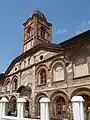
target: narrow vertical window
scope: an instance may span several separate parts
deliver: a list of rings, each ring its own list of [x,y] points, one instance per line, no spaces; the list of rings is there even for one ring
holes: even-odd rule
[[[10,82],[8,80],[7,85],[7,89],[6,87],[7,91],[10,91]]]
[[[27,39],[29,39],[32,35],[32,28],[30,26],[27,30]]]
[[[28,67],[30,64],[30,58],[28,58]]]
[[[43,68],[40,72],[40,84],[46,84],[46,70],[44,69]]]
[[[43,28],[41,28],[41,38],[45,39],[45,29]]]
[[[14,78],[13,81],[12,86],[13,90],[16,90],[17,88],[17,78]]]

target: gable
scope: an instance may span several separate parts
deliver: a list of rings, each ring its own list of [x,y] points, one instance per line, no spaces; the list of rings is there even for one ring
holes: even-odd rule
[[[26,57],[22,59],[18,62],[14,64],[10,70],[9,70],[7,75],[10,75],[19,71],[20,70],[22,70],[31,66],[35,64],[39,64],[38,63],[47,59],[51,57],[57,55],[55,54],[59,54],[56,52],[52,52],[44,50],[40,50],[34,54],[30,55],[29,55]]]
[[[12,69],[9,71],[8,75],[12,74],[16,72],[20,69],[20,62],[18,62],[14,65],[13,65]]]
[[[20,64],[22,64],[19,69],[23,69],[23,68],[28,66],[29,61],[30,58],[30,64],[29,65],[32,65],[37,63],[40,62],[39,58],[42,53],[44,59],[42,60],[48,59],[48,58],[53,56],[58,53],[63,51],[63,49],[59,46],[61,45],[53,44],[47,43],[49,44],[39,44],[36,46],[32,48],[26,52],[15,58],[11,63],[5,73],[5,75],[7,75],[11,72],[9,71],[13,71],[11,73],[15,72],[14,71],[14,66],[18,66],[17,65],[20,61]],[[26,63],[27,65],[25,65]]]

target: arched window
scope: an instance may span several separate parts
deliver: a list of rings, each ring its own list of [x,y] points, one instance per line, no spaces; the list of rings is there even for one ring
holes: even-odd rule
[[[29,39],[32,35],[32,28],[30,26],[27,30],[27,39]]]
[[[45,69],[41,69],[39,73],[39,84],[41,85],[46,84],[46,70]]]
[[[36,109],[36,116],[40,116],[40,99],[44,97],[47,97],[47,95],[43,93],[40,94],[39,93],[35,99]]]
[[[45,39],[45,28],[41,27],[41,38]]]
[[[15,77],[12,82],[12,88],[13,90],[17,90],[18,82],[17,78]]]
[[[88,69],[87,59],[84,57],[79,57],[75,59],[74,63],[73,67],[74,65],[74,77],[77,77],[87,75],[89,74]]]
[[[65,104],[65,101],[63,97],[59,96],[60,97],[56,97],[55,102],[56,107],[55,105],[56,113],[57,116],[61,116],[62,119],[63,117],[64,108]]]
[[[64,67],[60,64],[58,64],[54,66],[53,71],[53,81],[57,81],[64,80]]]
[[[55,97],[53,102],[52,103],[52,119],[53,117],[57,119],[62,120],[66,119],[69,120],[68,116],[69,116],[68,110],[67,103],[64,97],[59,95]]]
[[[6,91],[10,91],[10,87],[11,87],[10,81],[8,81],[7,84]]]

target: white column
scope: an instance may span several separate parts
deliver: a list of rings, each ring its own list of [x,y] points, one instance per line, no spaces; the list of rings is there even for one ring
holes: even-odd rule
[[[18,119],[20,119],[24,117],[24,103],[27,101],[23,98],[18,98],[17,101],[17,115]]]
[[[75,96],[70,100],[72,101],[73,113],[74,120],[85,120],[84,113],[84,103],[83,105],[84,99],[83,100],[82,96]]]
[[[0,99],[0,120],[1,120],[2,116],[2,103]]]
[[[49,111],[49,105],[50,101],[49,98],[41,98],[39,102],[40,102],[40,114],[41,120],[50,120]]]
[[[5,116],[6,112],[6,104],[8,101],[6,97],[3,97],[0,101],[0,118],[1,120],[2,116]]]

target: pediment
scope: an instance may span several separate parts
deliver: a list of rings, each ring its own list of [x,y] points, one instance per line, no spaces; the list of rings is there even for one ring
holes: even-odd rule
[[[20,67],[20,62],[18,62],[14,65],[13,66],[9,72],[8,71],[8,75],[12,74],[18,71],[19,71]]]

